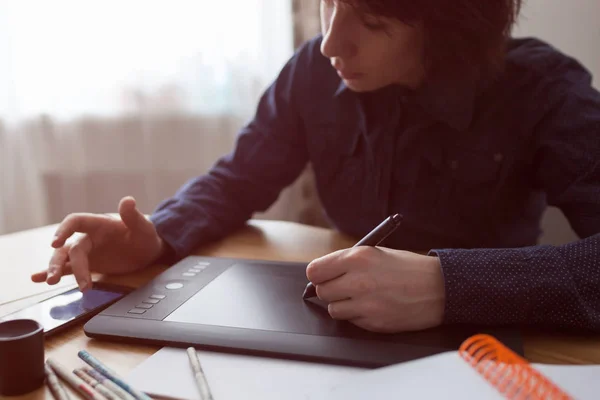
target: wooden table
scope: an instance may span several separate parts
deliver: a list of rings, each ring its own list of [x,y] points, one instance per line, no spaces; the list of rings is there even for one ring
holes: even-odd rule
[[[226,239],[198,249],[197,255],[289,261],[307,261],[336,250],[352,246],[356,240],[330,230],[287,222],[275,221],[252,220],[245,228]],[[83,365],[77,354],[79,350],[86,349],[108,364],[119,374],[124,376],[138,364],[160,348],[156,346],[120,344],[92,339],[85,336],[81,326],[77,326],[46,340],[46,357],[52,357],[71,369]],[[579,337],[560,335],[526,334],[524,339],[525,357],[532,362],[560,364],[600,364],[600,335],[595,337]],[[2,281],[13,278],[18,268],[26,268],[31,271],[44,268],[47,263],[50,252],[49,243],[56,227],[49,226],[0,237],[0,251],[4,260],[10,260],[10,263],[0,263],[0,276]],[[119,283],[137,287],[141,286],[163,271],[165,267],[155,266],[134,275],[115,277],[96,277],[104,281]],[[0,316],[37,300],[49,294],[41,294],[16,302],[0,305]],[[53,399],[50,391],[45,386],[32,393],[11,399]],[[18,274],[20,279],[12,284],[25,286],[30,284],[24,281],[23,274]],[[75,399],[79,397],[70,392]]]

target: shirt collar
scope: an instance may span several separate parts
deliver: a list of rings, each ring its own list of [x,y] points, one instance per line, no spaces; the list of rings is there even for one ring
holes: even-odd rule
[[[349,90],[345,84],[344,80],[340,78],[340,84],[339,84],[337,89],[334,94],[334,97],[338,97],[347,90]]]
[[[465,131],[470,125],[473,119],[474,107],[478,87],[475,79],[467,77],[460,80],[456,80],[439,84],[427,83],[415,91],[407,90],[406,88],[398,86],[398,93],[404,97],[411,99],[423,107],[424,110],[436,119],[459,131]],[[350,90],[340,78],[340,83],[334,94],[337,97]]]
[[[416,100],[423,108],[428,113],[438,120],[459,131],[464,131],[469,127],[472,122],[477,91],[477,84],[475,79],[468,77],[457,80],[447,81],[439,84],[431,83],[425,83],[416,93]]]

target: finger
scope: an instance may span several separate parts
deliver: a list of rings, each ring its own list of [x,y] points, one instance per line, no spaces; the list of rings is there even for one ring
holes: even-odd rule
[[[47,269],[34,273],[31,277],[32,281],[37,282],[46,282],[51,285],[57,283],[62,275],[62,270],[68,259],[68,247],[62,247],[55,250],[49,262],[49,265]]]
[[[83,235],[78,241],[72,244],[69,253],[69,257],[72,270],[81,291],[83,291],[90,287],[91,281],[91,274],[89,268],[88,256],[92,248],[92,242],[88,235]]]
[[[31,277],[32,281],[38,283],[45,282],[51,285],[59,282],[62,277],[72,274],[72,270],[69,262],[67,262],[61,269],[59,274],[57,274],[55,279],[48,281],[48,269],[43,270],[32,274]]]
[[[396,333],[400,331],[407,331],[411,329],[389,326],[381,321],[368,316],[365,316],[349,320],[353,324],[365,330],[378,333]]]
[[[352,270],[339,277],[330,280],[321,284],[316,285],[316,289],[317,297],[323,301],[332,302],[351,298],[355,298],[370,293],[376,289],[376,282],[372,279],[370,275],[362,271]]]
[[[344,300],[332,302],[328,304],[328,312],[331,318],[338,320],[351,320],[363,317],[360,311],[359,301],[352,299],[347,299],[349,300]]]
[[[63,268],[67,262],[69,258],[69,252],[70,246],[66,246],[55,250],[49,264],[47,277],[45,281],[49,284],[55,284],[59,282],[63,274]]]
[[[344,262],[346,254],[348,250],[339,250],[316,259],[309,263],[306,269],[306,275],[309,281],[310,281],[315,285],[340,277],[348,271],[348,264]]]
[[[137,208],[135,199],[132,197],[125,197],[120,201],[119,206],[119,213],[122,220],[127,227],[132,231],[145,232],[152,228],[152,224]]]
[[[48,274],[48,272],[47,270],[43,270],[43,271],[36,272],[31,275],[31,280],[34,282],[39,283],[46,282]]]
[[[66,240],[76,232],[83,233],[91,233],[102,226],[106,221],[108,217],[103,215],[99,215],[86,213],[75,213],[68,216],[60,223],[56,231],[52,244],[53,247],[58,248],[64,245]]]

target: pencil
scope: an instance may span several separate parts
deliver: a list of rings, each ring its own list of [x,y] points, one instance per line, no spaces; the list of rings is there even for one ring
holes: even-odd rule
[[[54,372],[50,366],[46,363],[44,367],[46,374],[46,380],[50,390],[56,400],[70,400],[70,398],[62,385],[58,379],[57,375]]]
[[[96,380],[101,383],[107,388],[113,391],[117,396],[123,400],[135,400],[135,398],[112,381],[108,379],[103,375],[94,369],[90,367],[83,367],[83,370],[89,375]]]
[[[83,369],[79,368],[73,370],[73,373],[99,392],[101,394],[110,400],[119,400],[119,397],[95,379],[89,376]]]
[[[102,395],[89,385],[78,377],[69,372],[69,371],[54,361],[48,358],[47,363],[57,375],[63,379],[76,390],[83,395],[86,399],[91,400],[109,400]]]
[[[187,352],[191,367],[195,378],[196,384],[201,395],[201,400],[213,400],[212,394],[211,392],[203,370],[201,366],[199,358],[194,347],[187,348]]]
[[[115,373],[109,369],[97,359],[85,350],[80,350],[77,355],[85,362],[92,367],[97,371],[129,393],[138,400],[151,400],[151,398],[145,394],[137,390],[127,383]]]

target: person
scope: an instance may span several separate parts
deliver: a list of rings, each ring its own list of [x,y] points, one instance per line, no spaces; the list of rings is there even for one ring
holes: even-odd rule
[[[403,214],[403,224],[382,246],[342,249],[309,262],[306,273],[332,317],[375,332],[413,331],[448,324],[466,324],[532,326],[544,328],[600,331],[600,93],[593,88],[591,73],[575,59],[537,38],[514,38],[510,32],[520,11],[521,0],[432,0],[416,2],[393,0],[323,0],[320,5],[322,33],[302,45],[263,94],[251,121],[240,130],[233,150],[219,159],[206,174],[191,179],[146,218],[136,208],[135,198],[124,197],[119,204],[120,218],[88,213],[69,214],[59,225],[52,245],[55,249],[48,268],[31,276],[34,281],[55,284],[63,275],[73,273],[83,291],[90,285],[90,272],[129,273],[154,263],[181,259],[206,242],[221,239],[244,225],[255,212],[266,210],[310,162],[321,202],[334,228],[359,239],[391,213]],[[574,242],[558,246],[538,245],[541,217],[548,204],[560,208],[579,237]]]

